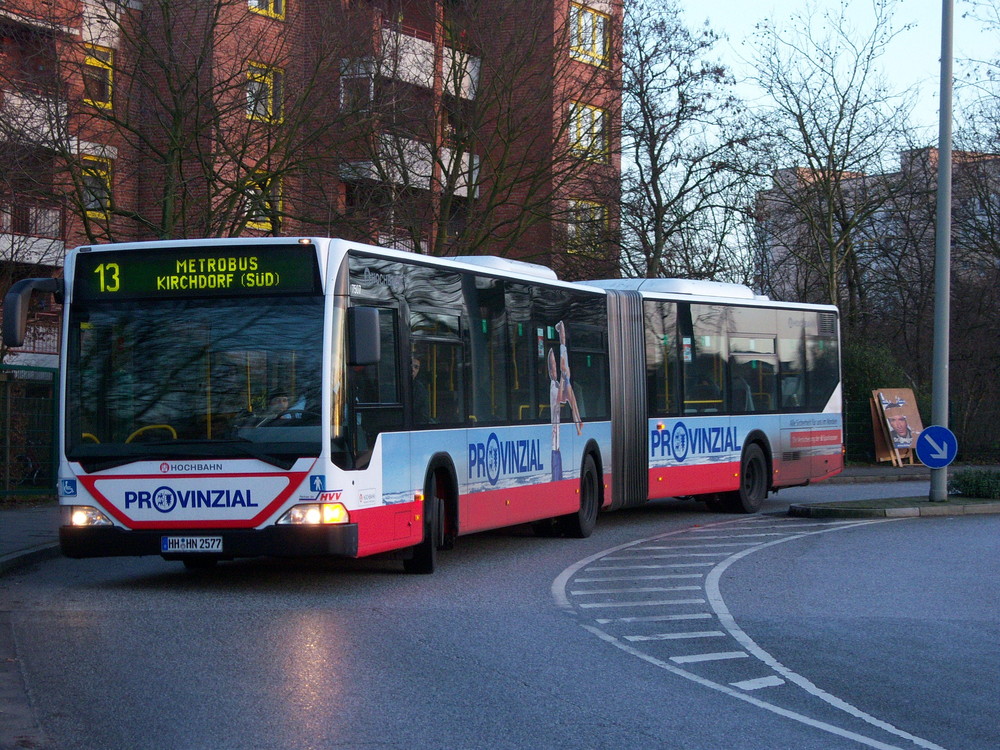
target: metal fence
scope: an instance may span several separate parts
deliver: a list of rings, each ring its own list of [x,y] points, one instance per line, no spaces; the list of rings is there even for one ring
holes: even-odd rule
[[[57,466],[56,449],[58,381],[58,370],[54,368],[0,365],[0,496],[36,494],[52,494],[55,490]]]

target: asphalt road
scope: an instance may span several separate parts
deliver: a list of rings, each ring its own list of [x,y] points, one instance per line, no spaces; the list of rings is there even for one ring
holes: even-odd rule
[[[803,748],[905,747],[996,748],[1000,742],[993,720],[997,698],[1000,516],[829,524],[779,515],[787,504],[883,493],[920,494],[903,482],[887,486],[835,486],[781,492],[754,518],[706,514],[698,504],[670,501],[607,516],[588,540],[539,539],[520,529],[460,539],[432,577],[407,576],[390,559],[343,562],[239,561],[196,575],[158,559],[52,560],[0,580],[0,714],[28,711],[34,727],[1,735],[9,747],[116,748]]]

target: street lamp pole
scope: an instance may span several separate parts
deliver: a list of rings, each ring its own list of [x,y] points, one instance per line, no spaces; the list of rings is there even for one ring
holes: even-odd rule
[[[952,174],[953,12],[954,0],[942,0],[942,21],[940,75],[940,102],[936,222],[934,341],[933,352],[932,424],[948,427],[949,361],[950,339],[950,274]],[[947,467],[931,470],[930,501],[942,502],[947,500]]]

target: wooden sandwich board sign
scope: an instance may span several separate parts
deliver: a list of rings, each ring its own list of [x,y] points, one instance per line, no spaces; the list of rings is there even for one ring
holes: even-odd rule
[[[912,390],[900,388],[883,388],[872,391],[871,406],[877,461],[892,461],[894,466],[901,466],[905,463],[912,464],[916,463],[915,442],[923,427]]]

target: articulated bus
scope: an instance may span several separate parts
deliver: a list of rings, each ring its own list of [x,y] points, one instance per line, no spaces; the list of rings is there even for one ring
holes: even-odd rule
[[[429,573],[458,536],[530,522],[539,534],[587,537],[601,510],[634,506],[656,497],[695,496],[717,509],[754,512],[770,490],[823,478],[841,470],[841,430],[837,309],[771,302],[737,286],[660,280],[567,283],[542,266],[491,257],[434,258],[334,239],[302,238],[243,238],[136,243],[75,248],[67,254],[63,279],[27,279],[14,284],[4,302],[4,340],[12,348],[22,344],[31,293],[54,293],[63,306],[59,496],[63,512],[59,541],[66,556],[158,555],[196,569],[241,556],[396,556],[408,572]]]

